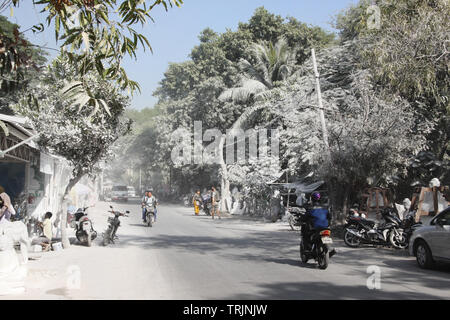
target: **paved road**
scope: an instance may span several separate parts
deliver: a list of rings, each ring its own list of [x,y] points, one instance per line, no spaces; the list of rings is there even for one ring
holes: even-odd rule
[[[117,204],[116,209],[131,210],[130,218],[121,218],[122,225],[118,232],[120,238],[116,244],[106,247],[100,246],[101,238],[97,239],[91,248],[75,245],[68,250],[42,253],[40,259],[30,262],[26,294],[15,298],[88,299],[292,299],[450,299],[450,267],[444,265],[436,270],[420,270],[414,259],[399,251],[383,248],[350,249],[339,240],[335,241],[339,252],[332,260],[327,270],[319,270],[314,262],[304,265],[299,261],[298,244],[298,235],[284,223],[271,224],[230,217],[219,220],[204,216],[194,216],[191,208],[167,205],[160,205],[158,221],[152,229],[141,224],[139,204]],[[101,233],[106,227],[107,203],[101,202],[90,211],[95,227]],[[368,276],[367,268],[374,265],[381,269],[381,290],[369,290],[366,285]],[[80,272],[80,289],[68,290],[66,286],[72,267]]]

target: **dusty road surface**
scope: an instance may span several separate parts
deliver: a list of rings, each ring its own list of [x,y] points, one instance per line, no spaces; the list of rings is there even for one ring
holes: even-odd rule
[[[220,220],[202,215],[194,216],[191,208],[162,204],[159,208],[158,220],[153,228],[144,227],[138,203],[116,204],[115,209],[132,211],[129,218],[121,218],[122,224],[118,231],[119,240],[113,245],[106,247],[101,246],[101,232],[105,230],[109,203],[100,202],[89,212],[99,236],[90,248],[74,243],[69,249],[31,255],[35,258],[29,262],[25,293],[17,296],[3,296],[2,299],[323,299],[450,299],[450,268],[444,265],[436,270],[419,270],[414,258],[408,256],[406,252],[383,248],[352,249],[345,246],[341,240],[334,239],[339,252],[332,260],[327,270],[319,270],[313,260],[305,265],[299,261],[298,244],[298,234],[290,230],[286,222],[266,223],[233,217],[225,217]],[[375,275],[367,272],[369,266],[378,266],[381,289],[369,289],[367,285],[368,278]],[[376,280],[368,282],[376,285]]]

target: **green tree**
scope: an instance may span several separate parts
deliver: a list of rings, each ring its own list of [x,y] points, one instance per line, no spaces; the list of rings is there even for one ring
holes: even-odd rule
[[[25,88],[31,79],[36,76],[39,70],[47,61],[46,57],[47,53],[41,49],[35,46],[24,37],[19,26],[8,21],[6,17],[0,15],[0,109],[2,113],[11,113],[9,105],[17,102],[17,96],[16,94],[19,89]]]
[[[450,146],[448,142],[450,135],[450,114],[449,91],[450,84],[449,61],[450,56],[448,50],[450,22],[448,15],[450,8],[449,2],[445,0],[418,0],[378,1],[377,4],[380,10],[380,28],[369,28],[368,20],[371,13],[366,10],[372,2],[363,0],[338,16],[336,20],[336,25],[343,41],[350,39],[359,39],[360,64],[370,70],[374,81],[394,93],[398,93],[404,98],[408,100],[420,114],[418,121],[426,120],[436,123],[435,129],[428,133],[428,145],[440,161],[450,157]]]
[[[118,138],[128,133],[130,129],[130,122],[122,119],[123,111],[129,103],[128,97],[124,96],[118,88],[111,83],[102,79],[96,74],[92,72],[86,75],[86,80],[92,93],[98,100],[102,100],[108,107],[110,114],[95,112],[86,108],[82,109],[75,107],[66,99],[62,96],[61,91],[67,82],[77,77],[77,69],[64,57],[58,57],[48,68],[41,72],[39,77],[34,80],[23,94],[19,104],[14,107],[19,114],[28,117],[39,134],[39,145],[53,153],[61,156],[68,160],[74,170],[62,198],[61,203],[75,184],[84,176],[93,172],[98,162],[110,156],[109,152],[112,145]],[[66,213],[61,213],[61,224],[62,238],[64,247],[68,247],[69,243],[66,232]]]
[[[142,26],[152,19],[150,12],[157,6],[163,5],[166,10],[174,5],[179,6],[183,3],[182,0],[162,0],[146,1],[134,0],[130,1],[120,0],[33,0],[33,4],[42,5],[44,10],[40,11],[45,15],[48,26],[54,26],[56,40],[60,42],[61,50],[67,52],[66,56],[77,69],[79,79],[90,72],[95,72],[104,79],[115,81],[122,89],[139,90],[138,83],[129,79],[125,70],[122,66],[122,61],[126,55],[136,59],[136,52],[139,47],[152,50],[150,43],[147,38],[136,30],[136,24]],[[12,0],[8,1],[2,0],[1,7],[8,5],[17,6],[24,2],[20,0]],[[41,23],[34,28],[42,30],[45,26]]]
[[[261,42],[257,44],[253,44],[250,51],[251,59],[241,59],[238,66],[245,76],[242,80],[242,85],[238,87],[229,89],[224,91],[219,98],[225,100],[231,100],[238,103],[248,103],[252,99],[256,99],[265,91],[273,88],[277,82],[285,80],[289,75],[293,73],[295,66],[295,50],[291,50],[284,38],[280,38],[275,44]]]

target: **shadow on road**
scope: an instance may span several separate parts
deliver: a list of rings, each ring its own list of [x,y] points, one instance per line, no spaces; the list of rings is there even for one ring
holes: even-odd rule
[[[314,300],[357,299],[378,299],[383,300],[408,299],[442,299],[441,297],[420,292],[397,291],[397,292],[378,290],[369,290],[365,285],[340,285],[327,282],[282,282],[271,284],[264,284],[258,286],[260,290],[258,293],[248,294],[240,294],[222,298],[225,300],[246,300],[250,299],[255,300],[263,299],[282,300],[299,300],[297,299]]]

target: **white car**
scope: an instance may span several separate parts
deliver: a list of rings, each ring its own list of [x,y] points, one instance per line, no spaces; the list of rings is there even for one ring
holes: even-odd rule
[[[431,268],[436,261],[446,262],[450,262],[450,207],[448,207],[431,220],[428,226],[424,226],[417,229],[410,238],[409,251],[410,254],[416,257],[418,265],[422,268]]]
[[[131,186],[127,186],[128,197],[136,197],[136,193],[135,188]]]
[[[127,186],[119,185],[115,185],[117,186],[113,186],[111,193],[111,200],[114,201],[128,201],[128,190]]]

